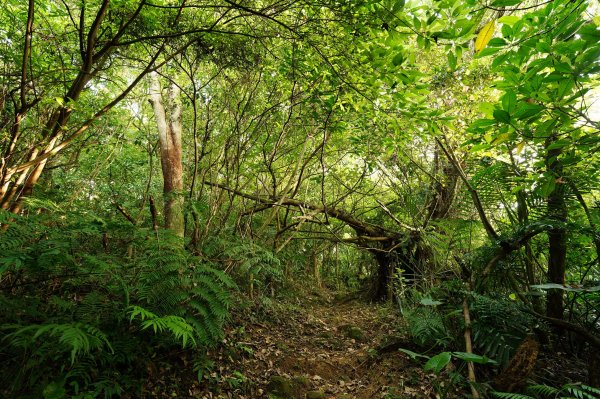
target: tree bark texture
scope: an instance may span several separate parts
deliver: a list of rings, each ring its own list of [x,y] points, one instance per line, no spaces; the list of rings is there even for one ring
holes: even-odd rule
[[[182,109],[179,97],[179,88],[172,83],[169,87],[165,106],[163,99],[162,91],[158,75],[155,73],[151,74],[150,100],[156,120],[159,139],[161,164],[163,177],[164,215],[165,228],[172,230],[178,237],[183,237],[185,232],[184,215],[183,177],[182,158],[182,144],[181,140],[182,128]]]
[[[556,179],[555,189],[548,195],[547,204],[548,217],[559,224],[548,231],[549,254],[548,265],[548,279],[550,283],[565,284],[566,259],[567,247],[567,236],[565,228],[561,225],[567,221],[567,206],[565,200],[565,184],[561,183],[563,168],[559,158],[561,154],[561,149],[552,149],[547,152],[546,161],[547,169],[551,179]],[[563,290],[554,289],[548,291],[546,307],[546,315],[551,318],[562,319],[564,310],[563,299]],[[555,141],[554,137],[547,141],[547,147]]]

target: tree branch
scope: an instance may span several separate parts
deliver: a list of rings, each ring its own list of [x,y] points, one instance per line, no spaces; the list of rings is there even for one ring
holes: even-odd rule
[[[480,219],[489,238],[493,241],[497,241],[499,237],[497,233],[491,224],[486,214],[481,201],[477,192],[470,183],[465,173],[456,159],[437,137],[435,139],[438,144],[452,165],[458,173],[461,179],[467,188],[472,198],[474,204],[478,212]]]

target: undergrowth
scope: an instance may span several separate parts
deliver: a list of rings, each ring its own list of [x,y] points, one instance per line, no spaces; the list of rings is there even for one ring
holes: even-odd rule
[[[230,301],[229,292],[236,287],[228,276],[213,264],[187,253],[179,239],[164,231],[140,228],[101,219],[92,215],[61,212],[54,210],[26,217],[0,212],[0,224],[4,230],[0,236],[0,338],[0,397],[87,398],[117,396],[125,392],[140,394],[147,361],[158,352],[174,347],[204,348],[221,340]]]
[[[543,399],[548,398],[571,399],[595,399],[600,397],[600,389],[581,384],[567,384],[558,388],[546,385],[530,385],[525,390],[525,394],[515,393],[493,392],[493,396],[497,398],[510,399]]]

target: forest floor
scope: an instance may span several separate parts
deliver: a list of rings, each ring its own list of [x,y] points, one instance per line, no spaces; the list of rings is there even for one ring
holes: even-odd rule
[[[420,398],[436,398],[436,390],[443,389],[445,383],[435,375],[423,373],[422,362],[413,360],[406,354],[398,351],[399,328],[401,321],[389,307],[356,301],[335,300],[331,295],[320,294],[302,298],[295,303],[266,302],[254,309],[235,313],[222,346],[208,354],[206,362],[196,360],[196,365],[205,365],[201,384],[195,373],[191,373],[194,361],[182,353],[178,358],[179,365],[173,363],[173,358],[161,364],[170,364],[171,371],[162,369],[156,374],[164,376],[156,379],[146,388],[150,397],[229,398],[301,398],[315,399]],[[391,339],[396,341],[390,350],[382,350]],[[402,343],[403,348],[412,346],[408,338]],[[182,372],[180,367],[191,372]]]

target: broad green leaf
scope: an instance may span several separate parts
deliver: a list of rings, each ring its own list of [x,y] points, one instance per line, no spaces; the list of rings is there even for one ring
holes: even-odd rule
[[[434,300],[430,297],[425,297],[420,300],[420,302],[421,304],[427,306],[436,306],[442,304],[443,302],[435,300]]]
[[[444,367],[450,362],[451,358],[451,352],[443,352],[439,354],[430,358],[424,366],[424,371],[433,371],[438,375]]]
[[[404,56],[403,53],[399,52],[401,53],[396,54],[392,60],[392,62],[394,66],[398,66],[401,65],[404,60]]]
[[[519,16],[511,15],[507,15],[498,19],[498,22],[504,24],[512,26],[521,19]]]
[[[496,57],[494,59],[492,63],[492,67],[495,68],[502,64],[504,61],[508,59],[509,55],[508,53],[504,53],[504,54],[499,55]]]
[[[477,52],[477,57],[479,57],[479,58],[494,54],[502,50],[502,47],[487,47],[483,49],[483,50],[478,53]]]
[[[562,62],[556,62],[554,66],[555,70],[562,73],[567,73],[567,74],[572,72],[572,69],[568,63]]]
[[[544,53],[551,53],[552,51],[552,47],[547,42],[541,41],[536,44],[536,48],[539,52]]]
[[[517,97],[515,92],[513,91],[508,91],[502,98],[502,108],[509,113],[512,113],[517,103]]]
[[[451,70],[455,70],[456,68],[457,63],[457,59],[455,55],[452,51],[449,51],[448,54],[448,59],[449,65]]]
[[[397,0],[394,4],[394,6],[392,10],[393,13],[395,13],[403,9],[405,5],[405,0]]]
[[[490,47],[499,47],[503,46],[507,44],[506,40],[502,39],[504,38],[495,38],[491,39],[487,45]]]
[[[595,26],[589,25],[587,25],[582,27],[578,33],[580,35],[582,39],[589,42],[596,43],[600,42],[600,30],[598,30]]]
[[[429,357],[425,355],[420,354],[409,350],[408,349],[400,348],[399,351],[404,353],[410,356],[412,358],[410,359],[422,358],[429,359]]]
[[[470,362],[481,364],[497,364],[497,362],[485,356],[483,356],[471,353],[461,352],[452,352],[452,355],[457,358],[465,361]]]
[[[470,129],[473,130],[484,129],[494,125],[497,122],[493,119],[480,119],[478,120],[477,120],[471,124]]]
[[[495,108],[494,109],[494,104],[489,102],[483,102],[479,104],[479,110],[483,113],[484,113],[486,117],[491,118],[493,117],[493,112]]]
[[[542,106],[537,104],[525,102],[521,102],[517,107],[514,113],[514,117],[519,120],[527,119],[536,115],[541,112],[545,108]]]
[[[510,118],[511,120],[509,113],[504,110],[497,109],[493,111],[493,116],[495,120],[508,124],[510,123]]]
[[[564,139],[560,139],[555,141],[554,142],[545,148],[548,150],[559,149],[564,147],[570,144],[572,142],[569,140]]]
[[[492,38],[495,31],[495,20],[492,20],[485,25],[481,30],[478,35],[475,42],[475,52],[478,53],[482,51],[486,46]]]

